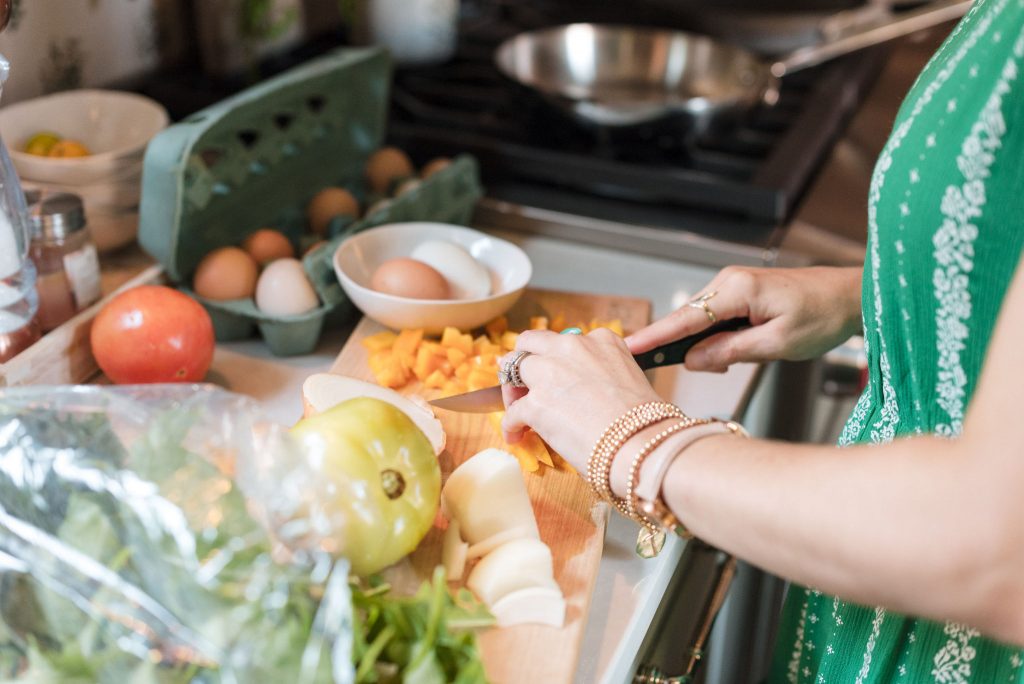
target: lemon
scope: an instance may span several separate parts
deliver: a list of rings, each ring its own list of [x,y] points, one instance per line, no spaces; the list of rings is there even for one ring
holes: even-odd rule
[[[60,135],[50,132],[38,132],[29,138],[24,147],[24,151],[29,154],[43,156],[47,156],[50,152],[54,145],[61,141]]]

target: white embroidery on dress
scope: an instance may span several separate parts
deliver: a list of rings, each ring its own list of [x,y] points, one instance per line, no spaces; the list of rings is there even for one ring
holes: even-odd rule
[[[891,372],[885,340],[882,330],[882,297],[879,275],[881,264],[878,237],[878,222],[877,207],[888,171],[892,165],[894,153],[902,144],[924,107],[932,101],[936,94],[948,81],[969,52],[988,31],[993,21],[1006,7],[1008,0],[1001,0],[993,10],[981,15],[977,25],[927,85],[915,102],[908,116],[894,130],[882,151],[872,177],[869,189],[868,222],[868,236],[870,248],[871,279],[873,290],[875,331],[879,344],[879,367],[882,378],[882,398],[883,404],[878,421],[872,426],[871,437],[874,443],[889,441],[895,437],[895,428],[899,421],[899,410],[894,389],[891,384]],[[968,13],[968,19],[958,24],[954,30],[953,36],[969,23],[969,19],[983,4],[977,1]],[[944,47],[952,44],[946,41]]]
[[[947,622],[943,631],[949,638],[946,644],[933,658],[934,667],[931,674],[937,684],[965,684],[971,676],[972,672],[971,663],[977,655],[976,649],[969,642],[980,633],[976,630],[956,623]]]
[[[972,299],[969,286],[974,263],[974,243],[978,235],[977,219],[981,217],[986,203],[986,182],[1007,128],[1002,111],[1003,98],[1010,90],[1010,83],[1017,78],[1017,65],[1011,57],[1006,63],[1001,75],[969,134],[963,142],[956,162],[964,181],[947,187],[939,208],[945,218],[932,239],[936,264],[933,274],[934,293],[938,303],[936,311],[936,344],[938,352],[936,390],[936,402],[949,418],[936,425],[936,433],[948,437],[960,435],[963,426],[968,378],[961,359],[970,331],[968,325],[972,312]]]
[[[885,618],[885,609],[880,607],[876,607],[874,618],[872,622],[872,630],[867,642],[861,668],[854,683],[857,684],[864,684],[869,673],[874,649],[880,634],[882,624]]]
[[[864,423],[872,407],[871,398],[872,387],[869,383],[862,392],[854,408],[843,429],[838,441],[838,446],[846,446],[856,441],[863,429]]]
[[[787,680],[792,684],[798,684],[799,678],[799,667],[803,651],[803,641],[810,596],[810,590],[804,589],[804,602],[801,608],[800,615],[796,628],[794,649],[789,663],[787,669]]]

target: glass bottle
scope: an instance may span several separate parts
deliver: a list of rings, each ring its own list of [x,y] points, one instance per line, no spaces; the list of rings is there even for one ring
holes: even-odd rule
[[[6,362],[39,339],[41,333],[36,317],[38,302],[35,286],[36,272],[32,262],[28,257],[29,231],[25,199],[5,145],[0,138],[0,363]],[[0,54],[0,93],[9,73],[9,62]]]
[[[100,298],[100,271],[97,251],[87,229],[83,203],[78,196],[68,193],[58,193],[44,196],[36,203],[30,205],[29,214],[33,230],[30,254],[37,270],[37,291],[39,295],[39,322],[44,333],[52,330]]]

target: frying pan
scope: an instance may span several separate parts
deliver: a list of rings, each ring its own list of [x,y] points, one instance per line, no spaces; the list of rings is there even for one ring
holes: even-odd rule
[[[803,48],[771,63],[742,48],[697,34],[653,28],[580,23],[540,29],[516,35],[499,45],[494,58],[500,71],[513,80],[536,91],[584,121],[606,127],[624,127],[652,122],[674,114],[687,116],[698,131],[720,116],[744,111],[762,102],[772,106],[777,101],[779,81],[783,76],[847,54],[961,17],[972,5],[972,0],[939,0],[919,9],[908,11],[888,23],[856,31],[837,40]]]

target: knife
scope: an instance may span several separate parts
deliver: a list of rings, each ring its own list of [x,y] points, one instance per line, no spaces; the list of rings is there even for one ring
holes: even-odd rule
[[[738,330],[750,326],[749,318],[735,318],[718,322],[699,332],[634,356],[635,362],[644,370],[683,363],[686,355],[693,346],[707,338],[720,333]],[[504,410],[500,384],[492,387],[430,401],[431,406],[452,411],[468,413],[487,413]]]

